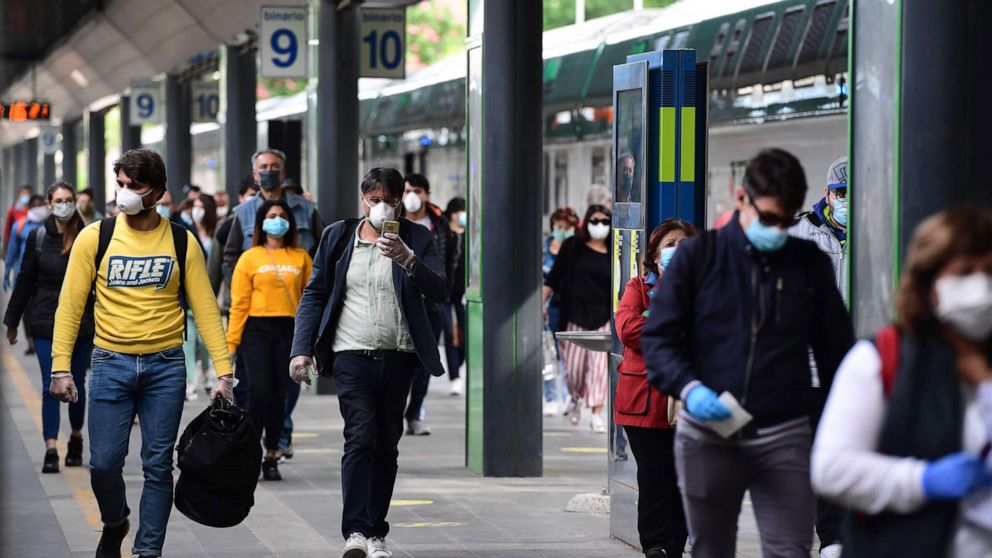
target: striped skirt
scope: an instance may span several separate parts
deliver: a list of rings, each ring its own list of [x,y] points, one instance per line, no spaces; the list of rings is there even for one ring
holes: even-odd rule
[[[600,407],[606,404],[608,397],[608,356],[607,352],[590,351],[567,341],[561,341],[561,348],[566,374],[566,381],[570,396],[574,400],[584,400],[587,407]],[[590,331],[569,322],[565,331]],[[608,332],[610,328],[609,321],[596,331]]]

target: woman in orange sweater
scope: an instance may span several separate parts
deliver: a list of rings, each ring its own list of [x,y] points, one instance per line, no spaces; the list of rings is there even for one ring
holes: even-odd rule
[[[236,371],[238,377],[251,379],[247,392],[247,401],[241,402],[245,406],[257,432],[264,435],[265,456],[262,464],[263,478],[267,480],[282,480],[277,465],[277,451],[285,413],[284,402],[296,310],[311,273],[312,261],[308,253],[297,245],[297,227],[288,206],[283,200],[269,200],[262,205],[256,215],[252,247],[241,255],[233,271],[231,290],[232,298],[227,339],[233,361],[235,351],[241,351],[243,368]]]

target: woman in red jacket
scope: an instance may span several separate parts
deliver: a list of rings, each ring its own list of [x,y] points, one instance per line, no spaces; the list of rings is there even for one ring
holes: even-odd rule
[[[615,318],[618,335],[624,347],[614,405],[616,425],[622,425],[637,464],[638,500],[638,529],[642,548],[647,558],[677,557],[683,554],[687,536],[687,529],[676,475],[673,446],[674,430],[668,419],[668,397],[647,383],[645,363],[641,351],[640,336],[656,286],[680,242],[696,234],[696,229],[688,222],[669,218],[656,227],[650,236],[644,263],[645,275],[632,278],[626,285]]]

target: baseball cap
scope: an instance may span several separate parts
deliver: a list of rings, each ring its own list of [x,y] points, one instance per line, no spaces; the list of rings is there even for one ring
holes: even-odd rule
[[[835,160],[830,166],[827,173],[826,183],[828,188],[833,189],[848,189],[847,165],[848,159],[846,155]]]

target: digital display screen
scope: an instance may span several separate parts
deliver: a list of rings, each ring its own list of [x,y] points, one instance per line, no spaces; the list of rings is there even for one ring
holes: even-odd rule
[[[642,111],[642,92],[639,88],[618,92],[617,97],[617,145],[618,149],[615,194],[615,203],[642,203],[642,183],[644,171],[644,161],[640,160],[643,148]]]
[[[50,120],[50,106],[48,102],[34,101],[15,101],[0,103],[0,119],[21,122],[27,121],[46,120]]]

